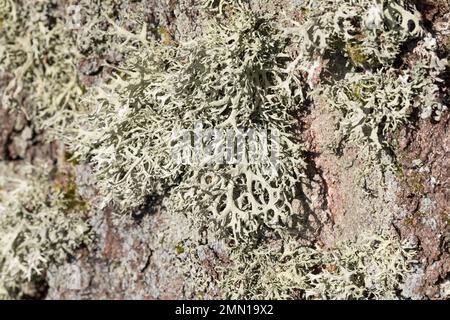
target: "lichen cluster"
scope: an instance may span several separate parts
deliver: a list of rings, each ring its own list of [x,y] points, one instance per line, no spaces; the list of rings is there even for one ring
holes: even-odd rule
[[[348,63],[356,67],[372,68],[376,66],[384,66],[392,64],[400,52],[401,46],[409,40],[416,38],[424,33],[420,23],[420,17],[411,1],[399,0],[392,1],[382,0],[377,1],[365,0],[332,0],[318,1],[308,0],[301,2],[300,7],[304,14],[304,21],[296,24],[303,51],[311,53],[315,52],[325,56],[331,56],[342,55],[347,59]]]
[[[230,8],[242,8],[249,3],[248,2],[247,0],[201,0],[203,1],[199,1],[202,8],[212,11],[214,13],[224,14],[225,9]]]
[[[331,108],[340,111],[339,128],[340,136],[335,147],[352,144],[362,147],[361,157],[372,165],[382,163],[383,155],[390,155],[388,139],[397,129],[411,121],[415,114],[438,119],[443,111],[447,109],[443,102],[443,93],[439,91],[440,76],[445,70],[447,62],[438,58],[436,54],[436,40],[423,29],[419,14],[412,1],[354,1],[328,0],[326,1],[304,1],[300,6],[303,11],[303,21],[294,23],[294,27],[290,29],[300,46],[298,61],[299,67],[307,73],[310,86],[314,88],[312,94],[317,100],[324,99]],[[418,42],[409,61],[405,61],[399,66],[400,53],[413,41]],[[391,167],[393,159],[383,163],[384,167]]]
[[[401,297],[399,290],[407,274],[412,273],[415,264],[414,251],[405,244],[400,244],[398,240],[386,237],[362,235],[357,242],[338,244],[336,248],[328,249],[301,246],[294,240],[281,241],[265,244],[254,250],[236,250],[231,254],[232,266],[224,269],[220,280],[229,298],[252,299],[384,299],[397,299]]]
[[[77,53],[65,24],[64,11],[58,5],[57,1],[21,1],[3,0],[0,6],[0,16],[2,20],[0,36],[0,70],[1,76],[9,80],[7,86],[0,91],[1,105],[12,110],[22,110],[38,129],[46,129],[49,136],[57,135],[63,131],[71,117],[67,113],[76,109],[76,102],[82,91],[78,79],[78,73],[74,63]]]
[[[446,109],[441,97],[437,83],[441,80],[436,76],[445,69],[444,61],[437,59],[433,61],[425,61],[418,59],[413,67],[400,70],[392,68],[382,68],[371,73],[348,73],[345,79],[334,82],[329,86],[324,86],[323,93],[329,100],[332,107],[340,111],[342,115],[339,124],[339,132],[343,141],[361,146],[363,156],[373,164],[379,163],[383,153],[389,148],[388,137],[392,136],[395,132],[410,122],[415,113],[419,113],[422,118],[428,118],[432,117],[437,120]],[[386,165],[392,167],[392,158]]]
[[[179,42],[165,31],[149,24],[145,4],[125,0],[96,2],[80,0],[64,5],[55,0],[0,0],[0,79],[7,79],[7,85],[0,88],[2,106],[13,112],[24,112],[35,127],[46,130],[48,139],[58,138],[65,143],[73,158],[91,167],[103,202],[98,211],[108,206],[121,216],[145,210],[155,196],[165,198],[164,204],[173,219],[182,215],[186,218],[189,237],[176,248],[178,254],[194,254],[187,271],[196,282],[206,275],[199,259],[199,243],[226,242],[230,260],[216,270],[225,297],[253,299],[381,299],[402,298],[399,290],[406,274],[412,272],[414,252],[392,237],[362,235],[356,242],[339,244],[331,249],[300,245],[296,238],[307,222],[299,208],[303,200],[299,190],[306,178],[306,150],[300,138],[298,118],[316,104],[323,103],[338,114],[338,146],[359,145],[369,166],[377,165],[388,150],[391,135],[418,116],[438,121],[447,108],[439,85],[447,64],[436,55],[436,40],[425,31],[412,0],[307,0],[297,3],[298,19],[293,21],[280,14],[262,14],[251,11],[250,1],[206,0],[198,2],[202,15],[202,32],[191,41]],[[0,176],[0,296],[24,297],[26,285],[42,278],[48,265],[61,263],[81,245],[90,243],[89,226],[82,215],[90,209],[79,197],[73,179],[62,185],[55,184],[55,177],[44,169],[25,167],[26,173],[15,176],[5,171]],[[256,163],[246,151],[238,162],[223,163],[223,154],[198,153],[190,138],[182,151],[197,158],[186,162],[173,155],[184,132],[204,148],[223,149],[225,132],[243,133],[247,130],[266,131],[277,136],[270,146],[278,151],[275,161],[262,151]],[[213,137],[200,135],[199,124],[202,130],[215,130],[221,134]],[[83,75],[95,78],[88,86],[82,84]],[[89,61],[93,56],[103,62],[91,68]],[[72,5],[76,6],[76,17],[66,16]],[[382,169],[392,169],[393,158]],[[408,45],[413,48],[408,55],[403,52]]]
[[[203,36],[188,43],[181,43],[176,46],[166,46],[145,37],[141,38],[140,51],[128,56],[120,71],[104,86],[99,87],[86,98],[93,112],[81,118],[80,129],[72,145],[76,155],[90,162],[99,177],[101,189],[105,192],[106,203],[114,202],[120,210],[140,207],[151,194],[170,193],[173,199],[171,209],[191,215],[194,224],[212,223],[223,233],[229,232],[235,240],[246,239],[259,232],[263,226],[279,227],[290,223],[291,203],[295,197],[295,186],[299,181],[303,163],[300,144],[296,143],[291,131],[295,109],[301,106],[302,94],[301,82],[295,72],[287,68],[291,59],[284,51],[288,41],[269,19],[257,17],[250,12],[236,13],[227,26],[211,19]],[[266,162],[252,164],[248,161],[236,164],[214,164],[212,159],[204,159],[197,165],[191,166],[178,163],[173,157],[173,132],[194,132],[197,124],[201,124],[203,129],[236,130],[263,128],[280,132],[280,158],[276,168],[267,168],[276,164]],[[204,138],[202,145],[212,142]]]
[[[21,298],[34,295],[28,288],[42,279],[45,275],[47,267],[51,264],[64,263],[68,257],[74,254],[74,250],[91,242],[89,227],[84,218],[87,208],[85,202],[80,199],[72,182],[60,180],[52,177],[47,167],[22,166],[18,169],[1,164],[0,173],[0,297]],[[63,178],[67,180],[67,174]]]

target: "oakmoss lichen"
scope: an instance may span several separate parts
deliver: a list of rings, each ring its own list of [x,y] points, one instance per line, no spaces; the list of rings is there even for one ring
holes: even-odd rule
[[[212,0],[198,1],[206,12],[202,33],[190,42],[178,42],[165,27],[149,27],[144,4],[130,1],[75,1],[80,10],[79,22],[67,26],[66,5],[54,0],[15,1],[3,0],[0,5],[0,72],[10,80],[2,92],[2,106],[25,113],[38,128],[46,129],[49,137],[58,137],[69,145],[72,164],[86,163],[93,168],[105,206],[113,205],[118,212],[130,213],[144,207],[150,194],[166,195],[171,214],[188,216],[189,241],[175,245],[175,253],[180,256],[199,252],[199,243],[208,239],[227,241],[233,266],[219,271],[225,296],[233,298],[367,299],[376,298],[400,298],[399,288],[405,275],[411,272],[412,252],[391,237],[369,237],[328,250],[302,246],[290,237],[304,227],[302,213],[295,210],[293,203],[299,200],[298,186],[305,181],[304,145],[297,139],[296,124],[299,109],[303,111],[322,99],[340,115],[340,137],[344,145],[359,145],[370,166],[376,165],[389,148],[388,137],[413,120],[415,114],[438,121],[447,108],[439,86],[446,63],[436,55],[436,39],[425,32],[412,0],[306,0],[296,4],[296,9],[304,13],[301,21],[279,21],[272,15],[261,16],[251,11],[248,1]],[[82,218],[89,205],[78,196],[74,179],[70,178],[63,183],[50,183],[47,175],[34,168],[38,173],[26,183],[23,177],[11,179],[5,173],[0,190],[0,295],[22,297],[24,283],[41,280],[48,263],[60,263],[79,246],[90,242],[89,228]],[[280,132],[281,153],[275,174],[267,172],[264,164],[242,163],[229,165],[201,162],[194,165],[176,162],[172,155],[173,131],[186,131],[193,135],[199,122],[205,129],[275,129]],[[112,69],[111,77],[87,87],[82,83],[76,65],[86,55],[103,55],[105,62],[101,65]],[[190,265],[191,274],[205,276],[201,264],[193,258]],[[415,46],[409,62],[401,52],[407,44]],[[389,159],[382,170],[393,168],[393,159]],[[423,188],[416,184],[412,190],[422,194]]]
[[[414,258],[416,252],[404,244],[400,244],[398,239],[373,235],[361,235],[360,239],[354,243],[342,243],[331,249],[327,249],[301,246],[293,239],[288,239],[267,243],[253,250],[237,249],[231,255],[232,265],[221,269],[220,284],[227,298],[236,299],[401,299],[401,288],[407,274],[412,273],[417,262]]]
[[[62,191],[52,183],[45,167],[20,166],[19,172],[15,172],[13,168],[1,164],[0,191],[0,291],[3,297],[21,298],[25,295],[26,287],[34,283],[43,281],[47,267],[51,264],[64,263],[69,256],[73,255],[75,250],[81,246],[89,244],[92,239],[88,225],[84,220],[83,213],[85,209],[71,187],[69,191]],[[70,199],[66,193],[70,192]]]

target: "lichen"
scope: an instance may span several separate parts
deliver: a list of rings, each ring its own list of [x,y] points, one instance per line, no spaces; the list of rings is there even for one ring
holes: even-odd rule
[[[307,0],[300,3],[300,8],[308,12],[306,20],[302,23],[294,22],[294,27],[290,30],[294,37],[298,37],[301,46],[304,63],[311,61],[315,54],[335,57],[339,55],[345,56],[357,66],[364,66],[370,69],[379,66],[392,65],[399,53],[402,45],[410,40],[421,36],[423,32],[420,21],[420,16],[411,1],[405,0],[388,1],[384,0],[375,1],[367,0],[327,0],[318,2],[313,0]]]
[[[76,67],[74,63],[77,53],[65,23],[64,17],[55,10],[58,2],[50,0],[31,2],[4,0],[0,10],[0,16],[4,18],[0,35],[0,73],[12,75],[12,79],[4,89],[1,96],[1,103],[3,107],[24,112],[28,119],[32,120],[34,125],[39,129],[47,129],[50,137],[60,134],[69,119],[66,112],[76,109],[76,102],[81,93]]]
[[[439,90],[438,84],[442,81],[439,76],[445,69],[445,62],[437,58],[434,53],[427,48],[428,37],[416,47],[416,52],[420,53],[420,58],[414,61],[414,66],[404,68],[399,70],[392,67],[380,69],[374,72],[358,73],[347,73],[344,79],[327,84],[316,90],[316,94],[325,96],[331,107],[340,111],[342,115],[339,124],[340,135],[342,140],[353,145],[359,145],[362,149],[360,155],[365,161],[369,160],[371,165],[381,163],[382,154],[389,154],[389,150],[393,149],[388,139],[396,134],[398,129],[411,122],[415,113],[419,113],[423,118],[432,117],[437,121],[447,108],[443,103],[443,97]],[[394,170],[395,159],[391,158],[384,166]]]
[[[236,240],[247,238],[260,232],[261,227],[277,227],[290,224],[292,216],[291,203],[295,196],[295,186],[299,181],[303,164],[300,145],[289,131],[293,124],[293,112],[302,99],[301,81],[294,70],[289,69],[290,57],[284,53],[287,42],[282,31],[266,18],[258,17],[248,11],[242,11],[231,19],[227,27],[214,19],[206,23],[204,34],[191,42],[172,47],[144,38],[136,55],[130,54],[120,70],[129,75],[125,80],[117,73],[105,86],[97,88],[86,100],[92,113],[83,117],[72,145],[76,155],[89,161],[100,179],[100,185],[105,194],[105,203],[112,202],[128,211],[143,204],[148,193],[170,193],[173,200],[171,209],[184,214],[190,211],[195,225],[213,222],[221,234],[229,234]],[[276,173],[264,171],[270,163],[254,164],[244,163],[213,166],[208,162],[187,166],[173,159],[173,132],[193,132],[198,123],[205,129],[232,130],[239,132],[240,128],[255,129],[261,128],[280,132],[280,163]]]
[[[221,14],[221,15],[225,13],[227,10],[234,9],[244,9],[248,3],[248,1],[246,0],[200,0],[202,1],[198,1],[200,6],[204,9],[209,10],[215,13]]]
[[[0,73],[9,80],[1,92],[1,105],[24,114],[37,129],[44,129],[48,138],[61,140],[69,149],[65,156],[73,165],[86,164],[92,168],[103,204],[122,216],[146,210],[151,196],[164,196],[172,218],[184,216],[188,236],[170,246],[170,253],[190,259],[182,269],[201,284],[195,289],[191,282],[185,289],[202,294],[212,287],[216,274],[204,271],[207,247],[198,243],[225,241],[233,265],[217,269],[225,295],[231,298],[368,299],[400,298],[399,289],[405,275],[411,272],[413,252],[392,238],[377,236],[363,237],[355,243],[342,243],[331,249],[301,245],[292,238],[308,225],[295,203],[304,200],[298,189],[307,181],[305,147],[300,139],[298,118],[322,101],[338,116],[338,138],[333,148],[359,147],[359,156],[370,169],[381,164],[381,171],[397,170],[399,178],[404,178],[403,170],[392,156],[391,138],[401,128],[420,118],[438,121],[447,110],[442,84],[447,62],[438,57],[436,39],[422,27],[419,13],[412,0],[307,0],[296,3],[295,7],[302,15],[298,22],[285,19],[283,13],[265,14],[252,12],[248,1],[204,0],[196,2],[202,10],[202,31],[190,42],[179,41],[166,27],[150,25],[145,3],[116,0],[96,2],[85,0],[75,1],[79,15],[76,22],[65,16],[70,4],[51,0],[16,1],[2,0],[0,6]],[[52,172],[37,168],[28,168],[27,176],[11,177],[11,172],[0,177],[0,297],[25,297],[24,285],[41,281],[48,265],[61,263],[80,245],[91,243],[84,215],[90,205],[79,196],[74,177]],[[223,142],[226,131],[243,134],[249,129],[277,134],[270,147],[279,150],[275,164],[265,152],[256,163],[245,152],[240,162],[225,163],[215,155],[194,153],[196,146],[188,145],[184,152],[198,157],[186,163],[173,156],[182,132],[205,147]],[[424,193],[423,176],[408,179],[412,192]],[[217,130],[222,138],[199,137],[198,125],[204,130]],[[103,57],[94,70],[85,59]],[[96,78],[91,85],[81,82],[83,76]],[[414,224],[417,217],[413,216],[404,223]],[[96,76],[105,66],[107,70],[101,78]],[[448,284],[442,284],[442,291],[448,295]]]
[[[89,228],[83,217],[84,207],[78,205],[74,206],[73,199],[67,199],[67,193],[60,190],[52,183],[45,167],[22,166],[17,173],[2,164],[0,180],[1,189],[0,204],[0,287],[4,297],[19,298],[23,297],[26,286],[31,283],[43,281],[47,267],[51,264],[63,263],[78,247],[91,243]]]
[[[415,252],[405,244],[401,245],[397,239],[375,235],[361,235],[359,240],[354,243],[342,243],[331,249],[301,246],[293,239],[267,243],[252,250],[241,248],[234,251],[231,255],[232,266],[221,268],[220,285],[226,296],[233,299],[400,299],[399,290],[407,274],[412,273],[417,262],[414,260]]]

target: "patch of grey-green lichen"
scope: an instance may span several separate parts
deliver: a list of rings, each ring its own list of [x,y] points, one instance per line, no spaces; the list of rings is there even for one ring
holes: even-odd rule
[[[416,57],[412,65],[399,69],[391,67],[382,68],[373,72],[360,73],[354,72],[346,74],[345,79],[336,81],[329,85],[322,86],[319,90],[326,98],[331,107],[340,111],[342,115],[339,124],[339,129],[341,136],[340,143],[344,142],[361,146],[361,157],[365,160],[369,160],[372,166],[380,163],[383,156],[389,148],[388,139],[400,128],[410,122],[414,114],[418,114],[423,118],[432,118],[437,121],[447,108],[443,103],[443,97],[438,85],[443,81],[439,77],[446,67],[446,62],[438,58],[434,52],[433,45],[434,39],[428,36],[416,46],[412,54]],[[387,159],[386,166],[392,167],[392,160]]]
[[[409,40],[419,37],[423,32],[420,21],[420,15],[414,7],[413,2],[408,0],[397,0],[393,1],[383,0],[374,1],[370,0],[328,0],[322,1],[306,0],[301,2],[299,6],[303,16],[303,21],[294,23],[294,27],[290,31],[300,39],[301,50],[305,57],[311,59],[315,55],[328,56],[344,55],[347,59],[347,63],[352,66],[370,68],[389,65],[393,63],[400,52],[401,46]]]
[[[264,227],[274,228],[292,226],[295,214],[292,209],[292,202],[296,196],[295,188],[302,175],[300,171],[303,165],[301,145],[292,134],[294,120],[292,114],[302,101],[302,85],[295,73],[288,69],[291,59],[285,52],[287,41],[279,30],[269,19],[246,13],[237,16],[227,27],[213,25],[207,36],[197,43],[195,55],[183,84],[189,93],[186,101],[197,107],[194,116],[186,117],[183,121],[187,128],[193,128],[198,121],[209,127],[222,129],[231,128],[237,131],[243,128],[256,130],[260,127],[280,131],[280,156],[277,171],[273,172],[266,162],[250,164],[250,159],[244,159],[243,163],[219,165],[199,166],[186,174],[181,184],[174,189],[173,196],[174,209],[183,212],[187,208],[193,213],[194,221],[202,230],[211,223],[224,235],[230,235],[234,240],[247,239],[261,232]],[[191,84],[205,82],[198,87]],[[191,72],[198,67],[202,72]],[[205,92],[208,99],[203,98]]]
[[[443,103],[443,94],[439,88],[441,81],[440,76],[446,68],[446,62],[436,56],[436,40],[422,29],[420,16],[412,1],[365,1],[329,0],[319,2],[315,1],[304,1],[301,6],[303,14],[301,20],[292,22],[294,26],[288,30],[298,47],[297,67],[305,72],[308,83],[312,89],[311,95],[314,99],[325,98],[330,107],[341,112],[339,128],[340,137],[336,143],[335,148],[342,148],[349,144],[357,145],[363,148],[360,156],[370,167],[381,163],[384,170],[393,165],[387,141],[398,128],[410,122],[413,115],[418,114],[424,118],[433,117],[436,121],[447,108]],[[395,61],[409,59],[401,54],[401,48],[413,40],[417,41],[411,63],[405,62],[401,67],[395,66]]]
[[[199,5],[204,9],[209,10],[216,13],[223,14],[226,10],[227,9],[229,10],[233,8],[234,9],[238,8],[239,9],[244,9],[248,3],[250,1],[246,0],[202,0],[198,1]]]
[[[226,297],[234,299],[400,299],[399,290],[407,275],[413,272],[415,251],[405,245],[400,244],[399,240],[375,235],[362,235],[356,243],[342,243],[331,249],[299,246],[297,242],[291,239],[267,243],[252,250],[243,247],[234,250],[230,257],[232,264],[224,268],[220,268],[220,285]]]
[[[118,63],[131,49],[137,50],[136,41],[133,41],[133,32],[139,33],[144,25],[149,34],[154,31],[148,24],[146,17],[151,9],[144,1],[140,2],[136,2],[124,0],[111,0],[98,2],[85,0],[79,0],[74,3],[77,10],[77,19],[71,34],[74,39],[74,45],[81,54],[86,55],[102,56],[106,60],[105,65]],[[126,44],[123,39],[127,39]]]
[[[97,2],[80,0],[65,4],[55,0],[40,0],[24,1],[2,0],[0,4],[1,29],[0,36],[0,75],[12,78],[0,94],[2,107],[21,112],[39,129],[45,130],[47,138],[64,140],[69,130],[68,126],[76,116],[81,105],[80,100],[86,90],[80,79],[81,74],[94,72],[84,62],[84,67],[77,66],[83,58],[90,55],[101,55],[105,57],[105,65],[117,63],[129,49],[138,49],[131,44],[119,46],[124,36],[137,25],[141,26],[143,14],[135,14],[133,10],[142,11],[142,7],[136,8],[127,1],[107,1]],[[114,29],[116,25],[125,26],[121,30],[125,34],[108,32],[108,28]],[[116,19],[120,10],[122,19]]]
[[[126,40],[139,42],[139,50],[129,56],[107,84],[96,88],[85,100],[92,112],[81,117],[80,127],[72,145],[76,153],[91,163],[98,177],[107,203],[111,202],[128,211],[143,205],[150,192],[163,194],[173,185],[178,184],[172,191],[172,209],[190,216],[196,226],[212,222],[217,230],[238,240],[255,235],[265,227],[294,226],[291,201],[296,197],[295,188],[302,175],[300,171],[303,165],[301,145],[294,139],[292,132],[294,121],[293,114],[302,101],[302,84],[295,70],[291,68],[292,59],[285,51],[288,41],[281,30],[268,17],[259,17],[248,11],[240,11],[233,14],[226,25],[214,19],[206,21],[204,34],[190,42],[177,44],[163,44],[147,39],[144,25],[140,34],[131,34],[117,26],[116,31],[124,36]],[[205,129],[234,130],[263,128],[280,132],[280,162],[274,175],[268,164],[250,164],[248,160],[236,165],[211,165],[204,159],[197,165],[185,165],[177,162],[172,155],[173,132],[194,131],[199,122]]]
[[[173,216],[186,215],[185,237],[169,247],[179,259],[180,270],[194,281],[185,286],[185,296],[198,296],[215,288],[214,258],[207,258],[212,248],[198,243],[215,243],[219,238],[238,243],[231,255],[234,266],[220,271],[223,292],[231,298],[398,298],[398,289],[412,262],[412,255],[395,240],[377,237],[329,250],[301,246],[289,239],[273,245],[254,245],[267,232],[286,238],[286,231],[298,231],[299,213],[293,204],[300,199],[296,189],[303,178],[303,148],[294,135],[295,112],[303,106],[305,88],[318,88],[310,96],[327,98],[331,107],[341,113],[340,135],[343,142],[361,145],[365,156],[374,163],[386,147],[388,136],[408,122],[413,112],[437,120],[445,110],[439,90],[439,76],[445,67],[435,54],[435,40],[424,32],[412,1],[327,0],[319,1],[306,0],[296,4],[302,15],[288,30],[271,16],[259,16],[249,11],[244,1],[202,1],[204,8],[219,15],[205,21],[204,32],[191,41],[177,43],[167,30],[149,27],[145,8],[129,1],[74,1],[82,8],[78,29],[69,31],[57,1],[49,0],[28,2],[3,0],[0,5],[0,71],[13,79],[2,93],[2,105],[24,110],[33,123],[56,133],[69,144],[75,158],[90,164],[97,179],[104,205],[114,204],[123,213],[145,208],[147,199],[155,194],[167,196],[167,207]],[[46,193],[46,179],[40,185],[9,195],[0,214],[0,242],[5,249],[0,257],[2,294],[21,296],[21,285],[45,271],[47,261],[60,263],[68,253],[86,240],[86,226],[82,220],[72,217],[65,192]],[[205,129],[278,129],[281,151],[275,175],[265,165],[245,162],[231,165],[180,164],[172,156],[173,132],[187,130],[194,134],[198,123]],[[80,86],[74,62],[83,55],[104,53],[109,56],[107,65],[115,70],[111,78],[88,89]],[[419,40],[414,52],[414,65],[394,66],[402,47],[411,40]],[[328,77],[324,71],[336,72],[337,61],[344,61],[343,76]],[[75,191],[72,187],[67,190],[71,199]],[[11,238],[18,247],[7,246]],[[250,242],[253,246],[241,246],[241,242]]]
[[[53,0],[39,1],[22,1],[2,0],[0,7],[0,14],[2,21],[0,35],[0,73],[12,77],[1,96],[1,103],[3,107],[21,111],[31,120],[37,128],[54,130],[55,134],[62,131],[68,121],[67,112],[76,108],[77,97],[83,93],[78,81],[77,71],[74,62],[77,52],[69,35],[63,10],[58,6],[58,2]]]
[[[88,225],[84,222],[83,215],[86,210],[85,203],[79,199],[73,185],[69,183],[63,187],[51,181],[46,168],[23,166],[19,167],[19,173],[9,166],[1,164],[0,185],[0,297],[20,298],[26,295],[33,296],[26,289],[29,284],[40,281],[45,278],[45,272],[50,265],[63,263],[81,244],[88,244],[91,240]]]

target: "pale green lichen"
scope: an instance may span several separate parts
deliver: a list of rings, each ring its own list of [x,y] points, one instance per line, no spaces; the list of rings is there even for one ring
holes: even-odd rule
[[[245,0],[201,0],[202,1],[199,1],[200,6],[204,9],[210,10],[217,13],[222,14],[227,10],[225,9],[232,9],[230,8],[237,9],[235,8],[241,9],[245,8],[249,1]]]
[[[2,164],[0,180],[0,293],[3,297],[22,298],[27,284],[39,281],[44,277],[47,267],[51,264],[63,263],[79,246],[89,244],[91,239],[88,226],[83,217],[87,209],[77,195],[72,192],[72,187],[64,188],[53,183],[47,173],[48,169],[29,166],[21,167],[19,172]]]
[[[179,43],[164,28],[148,27],[144,5],[125,1],[76,1],[80,15],[74,30],[67,26],[66,5],[54,0],[17,1],[2,0],[0,6],[0,72],[10,81],[1,93],[2,105],[24,111],[35,125],[69,144],[73,159],[92,165],[105,206],[113,203],[120,213],[130,213],[144,207],[148,198],[155,194],[167,196],[167,207],[173,215],[187,215],[189,238],[171,248],[179,257],[192,253],[191,275],[215,280],[201,267],[198,241],[224,239],[231,245],[233,266],[222,270],[221,284],[227,296],[233,298],[367,299],[376,298],[400,298],[398,290],[405,274],[411,273],[412,253],[393,238],[372,237],[329,250],[302,246],[285,235],[299,232],[301,214],[293,203],[299,201],[298,186],[305,177],[303,147],[296,137],[295,125],[299,110],[307,107],[304,96],[307,92],[314,103],[323,98],[339,115],[341,142],[362,146],[361,155],[374,166],[388,146],[388,137],[410,121],[413,113],[438,120],[446,110],[439,87],[446,64],[436,56],[436,40],[425,33],[413,1],[405,0],[304,0],[295,7],[304,13],[300,21],[281,22],[272,16],[259,16],[250,11],[246,1],[204,0],[198,2],[211,16],[204,21],[203,32],[192,41]],[[77,214],[86,210],[86,204],[77,196],[73,180],[66,185],[54,185],[41,173],[26,183],[24,179],[8,180],[9,186],[19,183],[14,189],[3,190],[0,210],[0,295],[18,297],[23,295],[23,285],[42,276],[49,263],[61,263],[77,246],[89,242],[86,223]],[[196,134],[197,123],[205,129],[266,129],[278,131],[281,150],[275,172],[265,163],[213,164],[206,157],[193,164],[178,163],[173,157],[174,130]],[[79,72],[75,66],[83,55],[106,55],[103,65],[113,69],[112,77],[87,88],[80,84]],[[418,41],[409,64],[401,55],[402,48],[412,40]],[[283,239],[269,245],[265,232]],[[211,282],[203,282],[201,291],[206,291]],[[448,284],[442,284],[442,291],[448,295]],[[400,68],[394,62],[404,61]]]
[[[3,21],[0,33],[0,72],[3,76],[11,79],[1,94],[1,103],[3,107],[21,111],[25,113],[28,119],[32,120],[35,126],[40,129],[48,129],[50,134],[56,135],[61,133],[69,118],[66,113],[76,108],[77,97],[81,95],[82,91],[79,84],[76,68],[74,62],[77,52],[71,39],[62,14],[55,10],[58,1],[45,0],[27,1],[19,1],[3,0],[0,10]]]
[[[114,46],[123,39],[123,34],[110,32],[102,26],[107,25],[120,8],[123,15],[130,17],[121,21],[119,25],[126,24],[129,30],[134,25],[140,25],[139,14],[132,15],[126,1],[105,1],[99,2],[79,1],[72,5],[54,0],[40,0],[24,1],[2,0],[0,7],[0,16],[2,20],[0,35],[0,76],[10,80],[0,93],[2,107],[24,113],[37,129],[45,130],[47,138],[64,140],[68,132],[68,125],[77,117],[80,100],[86,90],[80,79],[82,75],[80,64],[90,63],[82,60],[89,55],[103,55],[114,64],[131,48],[137,49],[131,45],[127,46]],[[122,29],[124,33],[129,32]]]
[[[339,124],[341,139],[352,144],[362,146],[361,158],[368,160],[373,164],[379,163],[383,152],[390,147],[387,138],[391,136],[400,128],[410,122],[414,113],[418,113],[424,118],[433,117],[436,121],[447,108],[442,101],[442,96],[439,89],[439,83],[443,81],[438,77],[446,68],[446,62],[438,58],[427,43],[433,40],[426,37],[416,48],[413,52],[417,57],[412,66],[398,70],[392,67],[380,69],[374,72],[358,73],[347,73],[345,79],[336,81],[331,84],[322,86],[318,91],[326,97],[330,106],[340,111],[342,115]]]
[[[77,19],[75,28],[71,34],[74,40],[74,46],[82,55],[91,55],[104,57],[106,61],[104,65],[115,64],[121,61],[124,56],[132,49],[136,50],[140,40],[151,34],[151,28],[147,24],[146,14],[149,8],[145,6],[145,2],[131,2],[127,0],[112,0],[98,1],[80,0],[76,2],[77,14]],[[145,29],[145,34],[138,34]],[[144,29],[141,26],[145,25]]]
[[[128,210],[142,205],[150,192],[163,193],[172,185],[179,184],[172,190],[173,210],[191,214],[194,224],[214,223],[216,228],[238,240],[257,234],[263,226],[276,227],[293,224],[291,203],[296,196],[295,187],[300,180],[303,163],[300,146],[289,131],[293,129],[294,119],[291,115],[302,100],[301,80],[288,64],[293,60],[285,52],[287,41],[282,32],[268,18],[260,18],[247,11],[235,15],[227,26],[213,20],[206,25],[204,35],[188,43],[182,43],[177,46],[165,46],[142,37],[140,49],[135,55],[131,54],[110,82],[91,94],[86,100],[94,112],[82,119],[81,125],[73,144],[76,154],[90,161],[97,173],[107,203],[111,201]],[[263,128],[280,131],[280,162],[276,173],[263,171],[271,164],[252,164],[246,163],[211,166],[207,161],[195,166],[187,166],[176,162],[172,155],[173,132],[187,130],[192,133],[199,122],[205,129],[234,130]]]
[[[378,66],[384,66],[392,64],[400,52],[401,46],[407,41],[421,36],[423,32],[420,21],[420,15],[410,0],[397,0],[393,1],[383,0],[374,1],[370,0],[327,0],[323,1],[305,0],[299,6],[309,12],[304,23],[294,22],[295,26],[290,30],[294,37],[298,37],[301,48],[301,54],[305,60],[303,64],[308,64],[316,54],[328,57],[336,57],[336,55],[342,55],[347,57],[347,63],[353,66],[371,68]]]
[[[313,1],[304,1],[300,7],[308,9],[309,14],[303,21],[293,22],[294,26],[288,30],[298,47],[299,54],[296,60],[298,68],[306,73],[308,85],[314,89],[311,93],[315,101],[324,101],[341,114],[338,120],[340,136],[334,147],[341,148],[350,145],[358,145],[362,149],[358,156],[368,163],[368,168],[381,164],[383,171],[393,166],[388,140],[391,135],[410,121],[413,115],[418,114],[423,118],[432,118],[437,121],[447,109],[443,102],[443,93],[439,88],[441,81],[440,76],[446,68],[446,60],[439,59],[436,54],[436,39],[425,32],[421,25],[420,15],[411,1],[328,0],[319,2]],[[401,48],[412,40],[418,41],[416,46],[412,51],[412,59],[405,56],[401,57]],[[405,60],[401,67],[397,66],[400,57]]]
[[[336,248],[328,249],[301,246],[294,240],[275,241],[251,250],[247,248],[239,248],[232,253],[230,259],[233,265],[221,269],[220,285],[226,296],[233,299],[401,299],[399,292],[406,275],[413,272],[416,263],[414,259],[415,251],[405,245],[401,245],[397,239],[373,235],[364,235],[355,243],[340,243]]]

